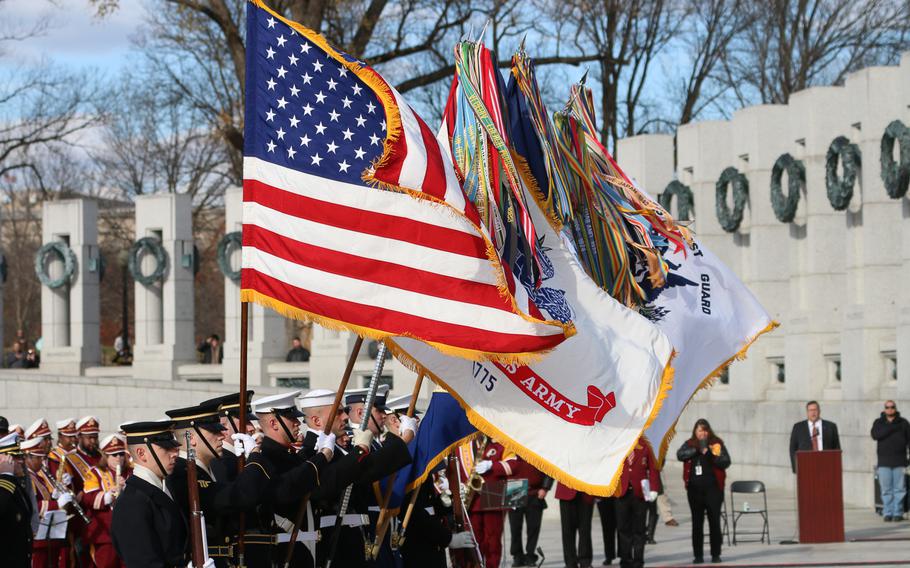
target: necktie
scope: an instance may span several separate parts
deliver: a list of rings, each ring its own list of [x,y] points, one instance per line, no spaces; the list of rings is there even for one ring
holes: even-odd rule
[[[813,443],[813,450],[817,451],[821,450],[821,442],[819,434],[817,425],[813,425],[812,439]]]

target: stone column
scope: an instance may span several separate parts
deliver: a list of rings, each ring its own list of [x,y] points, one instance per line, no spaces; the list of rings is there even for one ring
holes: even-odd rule
[[[330,330],[314,324],[312,330],[310,366],[310,386],[314,389],[318,388],[337,389],[352,348],[356,340],[356,335],[351,332]],[[365,338],[358,357],[358,366],[363,362],[369,362],[368,348],[370,340]],[[349,388],[361,388],[356,379],[357,373],[353,373]]]
[[[100,364],[99,322],[99,281],[100,265],[97,232],[97,203],[92,200],[75,199],[44,203],[42,213],[42,235],[44,243],[59,241],[67,244],[75,256],[75,271],[69,282],[54,290],[42,285],[42,337],[41,368],[51,373],[66,375],[80,375],[86,367]],[[60,277],[64,270],[64,262],[52,254],[46,268],[51,279]]]
[[[880,143],[885,127],[896,118],[907,119],[906,101],[901,98],[899,69],[895,67],[871,67],[849,75],[844,85],[851,103],[846,109],[852,129],[849,138],[858,145],[862,153],[862,189],[861,210],[846,216],[847,225],[845,314],[843,322],[842,387],[845,400],[879,400],[883,386],[894,387],[894,382],[887,375],[889,366],[885,354],[894,351],[901,295],[905,285],[901,280],[901,236],[897,231],[905,215],[897,202],[888,196],[881,178],[880,160]],[[903,210],[907,212],[907,201],[903,200]]]
[[[896,345],[897,369],[897,397],[903,400],[910,400],[910,287],[901,285],[898,298],[900,308],[899,312]],[[901,264],[900,281],[904,283],[910,282],[910,221],[906,218],[910,217],[910,209],[906,197],[903,201],[901,228],[902,241],[901,246]],[[900,98],[904,101],[910,100],[910,51],[901,58],[899,70]],[[906,125],[910,128],[910,113],[905,106],[896,117],[900,117]]]
[[[642,189],[654,199],[663,191],[673,178],[674,171],[673,154],[673,136],[665,134],[651,134],[630,137],[618,141],[617,152],[621,157],[620,166],[626,174]]]
[[[181,194],[158,194],[138,197],[136,201],[136,239],[150,236],[160,242],[167,256],[167,267],[161,281],[146,285],[135,282],[135,314],[136,340],[132,370],[135,378],[159,380],[175,380],[177,365],[196,362],[194,335],[194,307],[192,205],[190,196]],[[144,274],[150,273],[155,262],[154,257],[146,254],[140,261]]]
[[[251,302],[249,307],[248,324],[247,381],[249,386],[260,385],[270,385],[267,372],[269,363],[283,361],[289,347],[286,340],[285,319],[270,309]],[[240,370],[240,283],[225,276],[225,326],[223,375],[225,383],[239,384]],[[225,192],[225,233],[240,231],[242,224],[242,188],[233,188]],[[240,249],[237,247],[232,250],[229,261],[233,269],[240,270]]]
[[[840,352],[840,334],[835,332],[843,318],[845,226],[845,213],[834,209],[828,200],[826,188],[826,155],[831,142],[838,136],[851,136],[846,110],[849,106],[843,87],[818,87],[794,93],[789,102],[789,153],[804,164],[807,191],[801,195],[796,217],[789,227],[790,303],[783,330],[787,339],[785,348],[787,378],[786,388],[789,400],[802,401],[837,398],[841,393],[835,370]],[[782,177],[782,190],[786,193],[787,174]]]

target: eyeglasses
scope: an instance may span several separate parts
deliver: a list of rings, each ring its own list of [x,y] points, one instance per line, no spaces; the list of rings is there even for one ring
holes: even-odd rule
[[[894,405],[886,405],[885,407],[886,411],[888,409],[896,409],[896,406]]]

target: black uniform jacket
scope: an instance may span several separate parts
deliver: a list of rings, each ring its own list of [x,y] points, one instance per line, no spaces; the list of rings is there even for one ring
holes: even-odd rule
[[[112,520],[112,540],[117,553],[128,568],[167,568],[178,567],[182,568],[186,565],[185,554],[187,539],[187,527],[180,509],[173,499],[159,489],[134,474],[127,479],[124,490],[115,503]]]
[[[346,455],[337,448],[330,466],[326,471],[319,488],[312,496],[318,510],[316,517],[338,515],[338,506],[347,486],[354,483],[346,514],[368,514],[368,507],[376,501],[373,484],[410,463],[411,456],[406,444],[396,436],[390,436],[381,447],[365,454],[356,446]],[[343,526],[333,563],[337,566],[356,568],[365,564],[364,545],[364,533],[373,534],[369,526],[364,530]],[[331,547],[333,527],[322,528],[322,538],[317,544],[317,559],[320,564],[324,563]],[[309,431],[303,447],[310,448],[315,441],[315,436]]]
[[[419,491],[405,534],[401,550],[405,568],[446,568],[446,550],[452,538],[452,530],[444,523],[452,508],[444,507],[433,485],[432,478],[428,478],[417,490]],[[403,521],[408,506],[402,505],[399,517]],[[404,499],[403,504],[409,503],[410,495]]]
[[[32,537],[31,520],[33,512],[30,500],[16,478],[10,475],[0,475],[0,546],[2,546],[3,565],[13,568],[31,568]]]
[[[253,453],[243,471],[232,482],[213,479],[202,467],[196,467],[200,507],[205,518],[207,542],[210,548],[217,547],[227,547],[230,543],[236,523],[231,522],[231,517],[242,511],[252,510],[263,498],[269,484],[269,476],[263,466],[259,464],[260,458],[258,453]],[[189,502],[187,476],[187,460],[179,456],[172,473],[167,479],[168,488],[186,519],[189,519]]]

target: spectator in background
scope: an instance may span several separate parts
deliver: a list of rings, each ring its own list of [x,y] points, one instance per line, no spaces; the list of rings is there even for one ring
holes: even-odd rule
[[[310,354],[309,350],[302,346],[300,339],[298,337],[294,337],[292,341],[292,347],[288,352],[286,358],[286,362],[309,362]]]
[[[677,452],[678,459],[683,462],[683,477],[692,516],[692,540],[695,565],[703,563],[704,531],[704,519],[707,512],[710,533],[710,549],[713,563],[721,562],[722,535],[720,520],[721,506],[723,502],[726,470],[731,465],[731,460],[723,441],[715,435],[708,421],[702,418],[696,421],[691,438],[685,441]]]
[[[12,343],[11,352],[7,354],[4,363],[4,367],[9,368],[25,368],[25,355],[22,343],[18,339]]]
[[[884,409],[879,418],[874,421],[871,431],[872,438],[877,441],[877,470],[883,506],[882,513],[885,522],[902,521],[904,511],[903,504],[906,493],[905,470],[908,464],[908,448],[910,448],[910,423],[900,415],[893,400],[887,400],[884,405]]]
[[[39,367],[40,361],[40,355],[32,348],[30,348],[25,351],[25,361],[24,368],[35,368]]]
[[[212,334],[203,342],[197,347],[197,351],[202,354],[202,364],[221,364],[223,360],[223,351],[221,347],[219,335],[215,334]]]

